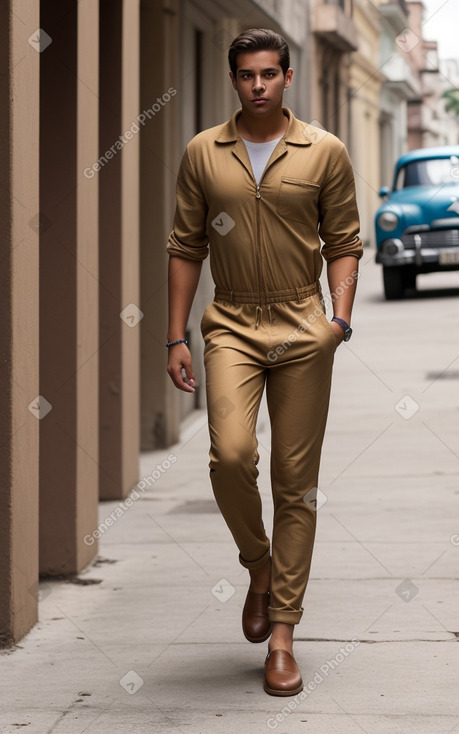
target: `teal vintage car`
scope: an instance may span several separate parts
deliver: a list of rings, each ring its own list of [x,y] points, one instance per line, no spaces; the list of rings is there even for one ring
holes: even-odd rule
[[[376,240],[377,248],[376,261],[382,265],[385,297],[389,300],[403,298],[407,290],[416,288],[416,276],[421,273],[451,270],[459,270],[459,145],[428,148],[412,150],[399,158],[395,166],[393,188],[384,187],[379,193],[385,200],[375,215]]]

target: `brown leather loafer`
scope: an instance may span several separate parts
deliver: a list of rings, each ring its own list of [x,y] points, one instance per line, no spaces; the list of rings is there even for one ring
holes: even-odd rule
[[[301,674],[295,660],[291,654],[285,650],[280,649],[276,649],[268,653],[265,663],[265,676],[264,689],[269,695],[282,696],[292,696],[300,693],[303,689],[303,683]]]
[[[261,643],[268,639],[271,633],[272,625],[268,618],[269,592],[265,593],[257,593],[249,590],[245,602],[242,615],[242,626],[244,635],[249,642],[256,643]]]

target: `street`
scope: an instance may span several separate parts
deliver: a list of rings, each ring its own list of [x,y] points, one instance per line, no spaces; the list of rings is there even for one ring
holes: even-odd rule
[[[150,477],[150,486],[124,508],[117,502],[100,503],[100,522],[113,515],[100,531],[99,561],[72,581],[43,580],[40,585],[40,621],[15,648],[1,653],[2,703],[0,730],[5,734],[22,730],[30,734],[105,734],[133,732],[209,733],[308,732],[315,734],[448,734],[459,729],[458,666],[459,454],[459,272],[419,277],[419,294],[403,301],[384,302],[380,267],[374,263],[374,251],[364,251],[350,341],[337,349],[331,405],[322,459],[316,543],[302,620],[296,629],[295,651],[306,689],[297,699],[271,697],[263,692],[263,665],[268,643],[253,646],[243,638],[240,619],[248,583],[248,572],[239,565],[235,545],[215,505],[208,477],[208,436],[204,410],[194,414],[184,427],[179,445],[141,456],[139,477]],[[269,423],[264,405],[259,418],[260,484],[268,529],[271,512],[269,481]]]

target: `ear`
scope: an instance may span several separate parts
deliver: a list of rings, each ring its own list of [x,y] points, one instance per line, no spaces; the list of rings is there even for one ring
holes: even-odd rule
[[[237,84],[236,79],[232,71],[230,71],[229,74],[234,90],[237,90]]]
[[[294,70],[291,68],[289,68],[286,73],[284,83],[285,81],[284,86],[286,89],[289,88],[292,82]]]

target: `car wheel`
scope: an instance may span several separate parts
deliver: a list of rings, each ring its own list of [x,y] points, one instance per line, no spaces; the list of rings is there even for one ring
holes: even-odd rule
[[[394,300],[403,298],[404,296],[405,286],[403,271],[402,267],[383,267],[383,275],[384,289],[386,300]]]
[[[416,290],[416,277],[417,273],[415,268],[410,266],[405,266],[402,271],[403,285],[405,289]]]

